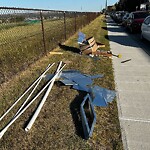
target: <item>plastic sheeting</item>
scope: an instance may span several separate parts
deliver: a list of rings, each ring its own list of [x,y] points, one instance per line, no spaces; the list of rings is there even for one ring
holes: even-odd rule
[[[97,78],[101,78],[104,76],[102,75],[90,75],[84,74],[77,70],[66,70],[61,73],[58,80],[64,84],[64,85],[68,85],[72,86],[72,88],[80,91],[84,91],[90,94],[90,97],[91,95],[93,105],[97,106],[106,107],[110,101],[111,103],[116,95],[116,92],[112,90],[109,90],[105,88],[103,88],[99,86],[94,86],[93,83],[93,79]],[[49,75],[45,78],[47,79],[53,76],[51,75]]]
[[[93,130],[94,130],[94,126],[96,122],[96,113],[95,113],[91,98],[89,94],[87,94],[84,98],[83,102],[81,103],[80,110],[82,122],[83,129],[84,133],[85,139],[87,139],[92,136]]]

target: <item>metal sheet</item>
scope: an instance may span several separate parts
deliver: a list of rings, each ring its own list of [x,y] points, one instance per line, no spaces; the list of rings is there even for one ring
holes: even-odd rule
[[[66,70],[68,71],[63,71],[60,77],[63,78],[67,78],[71,80],[72,79],[76,76],[77,76],[82,73],[79,72],[81,71],[73,70]]]
[[[81,91],[89,92],[89,87],[86,85],[80,85],[76,84],[78,85],[73,85],[73,87],[71,88]]]
[[[87,91],[87,87],[85,86],[90,85],[94,84],[93,83],[92,79],[99,78],[103,77],[103,75],[92,75],[94,76],[90,75],[83,74],[79,71],[75,70],[66,70],[68,71],[64,71],[60,74],[59,78],[60,82],[61,82],[66,85],[73,85],[75,89],[81,90],[85,89],[85,91]],[[49,80],[54,76],[52,75],[46,75],[45,79],[48,80]],[[74,86],[74,85],[78,85],[79,86]]]
[[[85,139],[87,139],[92,136],[93,130],[94,130],[94,126],[96,122],[96,113],[95,113],[91,98],[89,94],[87,94],[84,98],[83,102],[81,103],[80,110],[82,122],[83,129],[84,133]],[[87,106],[85,110],[85,105],[87,105],[88,103],[88,108]]]
[[[68,84],[68,86],[77,85],[76,83],[68,79],[60,79],[59,81],[63,83],[63,84],[67,86]]]
[[[48,74],[44,77],[46,81],[48,81],[52,79],[54,75],[55,74]]]
[[[85,76],[81,74],[77,74],[79,75],[75,76],[72,80],[78,84],[82,86],[83,85],[92,85],[93,83],[92,79],[89,77]]]
[[[60,74],[60,78],[59,81],[66,85],[71,85],[73,88],[74,89],[87,92],[88,93],[89,93],[93,100],[93,105],[97,106],[106,107],[108,104],[108,102],[111,102],[114,98],[116,94],[115,91],[109,90],[108,89],[97,86],[92,86],[93,82],[93,80],[91,79],[100,78],[104,76],[102,75],[89,75],[83,74],[79,71],[75,70],[66,70],[68,71],[64,71]],[[53,75],[48,75],[47,74],[46,79],[52,78]]]
[[[112,90],[108,90],[108,89],[97,86],[95,86],[90,89],[91,90],[90,93],[91,98],[92,96],[93,101],[93,105],[98,106],[106,107],[108,104],[108,102],[112,102],[116,95],[116,92]]]
[[[101,78],[105,76],[103,75],[98,75],[100,74],[96,75],[89,75],[83,74],[86,76],[92,79]]]

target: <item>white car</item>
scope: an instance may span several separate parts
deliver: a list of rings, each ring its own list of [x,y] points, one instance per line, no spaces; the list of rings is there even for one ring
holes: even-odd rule
[[[150,14],[149,16],[145,18],[144,22],[142,23],[141,30],[141,39],[145,39],[149,41],[150,41]]]

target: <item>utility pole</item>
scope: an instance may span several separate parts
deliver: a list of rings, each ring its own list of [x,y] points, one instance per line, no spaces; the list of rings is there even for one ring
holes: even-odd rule
[[[106,18],[107,6],[107,0],[106,0],[105,11],[105,16]]]

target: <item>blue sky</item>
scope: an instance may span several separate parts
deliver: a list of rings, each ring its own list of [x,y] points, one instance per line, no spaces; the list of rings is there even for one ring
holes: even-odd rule
[[[96,12],[101,10],[101,9],[105,7],[106,1],[106,0],[0,0],[0,6],[9,7],[17,7],[30,8],[47,9],[57,10],[78,11],[96,11]],[[117,0],[107,0],[107,3],[108,5],[112,5],[119,1]]]

